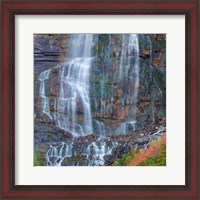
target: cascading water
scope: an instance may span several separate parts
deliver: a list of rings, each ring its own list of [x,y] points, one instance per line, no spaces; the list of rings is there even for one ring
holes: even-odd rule
[[[40,89],[39,93],[42,100],[42,109],[43,113],[45,113],[51,120],[52,118],[52,117],[49,111],[50,106],[49,105],[49,99],[47,95],[45,89],[46,91],[45,86],[45,80],[46,82],[49,78],[49,76],[51,72],[51,70],[46,70],[48,71],[45,71],[39,75],[38,79],[40,80]]]
[[[152,43],[150,37],[148,35],[149,47],[149,55],[151,61],[152,58]]]
[[[136,116],[137,98],[138,94],[139,74],[140,67],[139,58],[139,48],[138,35],[136,34],[122,35],[122,49],[120,65],[120,80],[122,80],[125,85],[126,89],[123,92],[123,96],[127,98],[127,99],[122,98],[122,111],[124,108],[124,101],[128,102],[128,92],[127,87],[128,85],[131,89],[130,90],[132,95],[130,99],[132,103],[132,107],[133,113],[132,111],[131,119],[126,122],[122,123],[116,131],[125,134],[127,133],[127,126],[132,126],[132,131],[134,131],[135,130]],[[132,61],[132,56],[135,56],[134,63],[133,65]]]
[[[152,119],[152,123],[156,122],[155,121],[156,116],[155,115],[156,111],[155,110],[155,94],[154,96],[155,90],[158,91],[159,94],[162,100],[162,91],[159,86],[155,77],[154,72],[154,68],[151,64],[149,67],[150,67],[152,73],[150,78],[154,84],[152,84],[151,93],[151,103]]]
[[[73,39],[72,52],[72,59],[65,62],[60,71],[60,81],[59,97],[54,105],[57,111],[53,117],[58,127],[71,133],[75,136],[84,136],[93,133],[91,110],[90,100],[89,93],[89,82],[91,62],[93,58],[91,55],[92,46],[93,38],[93,34],[76,34]],[[49,98],[46,98],[44,89],[45,85],[44,81],[48,79],[49,77],[50,70],[44,72],[38,77],[41,82],[41,90],[40,95],[42,98],[42,102],[43,106],[42,111],[52,118],[48,111],[49,109]],[[82,110],[84,123],[82,124],[77,123],[77,111],[78,109],[77,104],[80,105]]]
[[[131,76],[131,80],[133,88],[132,94],[134,95],[132,95],[133,109],[134,109],[133,120],[136,121],[136,115],[137,99],[138,95],[139,81],[139,72],[140,68],[139,57],[139,48],[138,35],[136,34],[131,34],[131,38],[132,44],[130,46],[130,52],[132,48],[132,46],[134,47],[135,59],[134,67],[135,71],[135,80],[133,83],[132,79],[133,79]]]
[[[83,156],[83,161],[86,165],[91,166],[103,166],[105,161],[104,158],[105,155],[111,155],[112,153],[112,149],[116,147],[119,144],[116,142],[111,142],[108,144],[104,141],[99,139],[99,140],[90,143],[86,146],[83,145],[79,156]],[[50,145],[50,149],[48,151],[46,155],[46,161],[48,166],[61,166],[63,161],[66,159],[66,162],[68,162],[68,165],[77,166],[78,166],[78,163],[73,160],[72,161],[68,161],[71,157],[75,157],[77,156],[77,152],[73,149],[74,144],[73,142],[69,145],[62,142],[61,144],[57,145]]]
[[[126,41],[125,34],[122,34],[121,45],[122,43],[121,52],[120,65],[119,74],[119,78],[122,79],[123,79],[123,75],[124,65],[124,60],[126,57],[126,47],[125,49]]]
[[[118,143],[108,144],[102,140],[109,134],[126,134],[137,130],[137,119],[136,115],[138,99],[138,94],[140,79],[140,55],[139,38],[138,34],[122,34],[119,45],[121,49],[117,49],[113,48],[113,37],[110,33],[107,37],[107,47],[102,48],[100,44],[101,39],[98,35],[90,34],[74,34],[71,38],[71,44],[70,53],[62,65],[57,66],[59,87],[57,96],[50,97],[48,89],[49,81],[53,72],[51,69],[41,73],[38,78],[40,82],[40,95],[42,103],[42,112],[48,116],[60,128],[72,134],[74,137],[85,136],[92,134],[98,136],[101,140],[97,142],[93,141],[86,144],[81,155],[86,157],[85,165],[104,165],[104,155],[109,155]],[[74,150],[75,146],[74,142],[67,144],[63,142],[61,144],[51,145],[49,150],[46,155],[46,159],[47,165],[51,165],[61,166],[64,160],[80,154]],[[122,116],[120,120],[116,119],[115,114],[119,115],[128,109],[129,109],[128,115]],[[150,37],[147,36],[149,44],[150,60],[152,59],[152,45]],[[153,121],[155,121],[155,116],[154,99],[152,99],[152,111]],[[105,62],[100,69],[95,67],[95,62],[97,67],[100,62]],[[115,108],[118,102],[120,106],[120,111]],[[108,76],[111,70],[113,70],[113,77]],[[112,121],[118,125],[107,125]],[[93,78],[95,80],[92,86],[90,80]],[[72,162],[71,165],[78,165],[81,163],[77,163]],[[96,90],[95,94],[91,93],[91,89]],[[141,39],[146,37],[142,34]]]

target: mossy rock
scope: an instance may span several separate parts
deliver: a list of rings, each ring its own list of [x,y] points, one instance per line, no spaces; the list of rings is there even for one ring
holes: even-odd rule
[[[45,166],[45,153],[43,152],[37,151],[35,148],[34,151],[34,166]]]

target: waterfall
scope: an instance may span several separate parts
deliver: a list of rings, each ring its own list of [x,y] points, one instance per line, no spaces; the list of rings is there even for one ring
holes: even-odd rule
[[[162,97],[164,88],[155,68],[151,62],[153,55],[152,49],[156,49],[156,42],[149,35],[129,34],[71,34],[66,37],[66,54],[65,61],[52,69],[44,71],[37,77],[40,82],[39,92],[41,103],[41,110],[44,115],[38,112],[38,116],[44,119],[44,123],[50,119],[52,123],[44,125],[53,132],[52,142],[48,137],[49,148],[46,154],[46,164],[49,166],[60,166],[64,165],[81,166],[97,166],[107,165],[113,154],[119,151],[118,147],[122,148],[123,139],[129,138],[129,134],[136,133],[145,126],[150,124],[149,116],[152,116],[152,123],[160,118],[158,102]],[[54,124],[59,128],[65,131],[57,134],[54,131]],[[128,134],[125,136],[114,136],[120,134]],[[68,136],[68,132],[72,135],[73,139]],[[151,101],[149,106],[149,100]]]
[[[105,91],[104,90],[104,80],[102,80],[101,85],[101,91],[100,92],[101,96],[100,101],[101,101],[101,105],[100,112],[103,113],[103,117],[105,117],[105,104],[104,100],[103,95]]]
[[[104,165],[105,161],[104,156],[107,155],[111,155],[112,153],[113,148],[114,148],[119,145],[118,144],[117,142],[110,142],[108,145],[105,141],[98,139],[100,140],[98,140],[87,145],[82,147],[81,155],[84,156],[87,161],[87,165],[90,166],[100,166]],[[65,158],[70,158],[75,157],[77,156],[77,152],[72,150],[73,148],[74,143],[73,141],[70,145],[63,143],[65,142],[61,142],[61,144],[55,145],[50,145],[50,149],[48,151],[46,155],[46,162],[48,166],[61,166]],[[73,160],[71,161],[73,166],[77,166],[80,165]]]
[[[123,110],[125,101],[126,102],[128,102],[128,86],[132,88],[130,91],[132,92],[132,96],[131,100],[133,103],[133,109],[134,111],[137,104],[138,87],[139,81],[139,49],[138,34],[122,34],[121,45],[121,54],[119,72],[119,77],[120,81],[122,81],[124,86],[123,95],[127,99],[121,98],[122,111]],[[133,55],[135,61],[133,66],[132,59],[133,61]],[[134,115],[134,119],[135,121],[135,117]]]
[[[152,123],[156,122],[155,121],[155,104],[154,106],[155,102],[155,98],[151,93],[151,105],[152,119]],[[151,62],[152,60],[152,44],[150,36],[147,36],[149,43],[149,56]],[[153,68],[150,64],[151,69],[153,69]],[[154,79],[155,81],[155,78]]]
[[[124,60],[126,56],[125,42],[126,42],[125,38],[125,34],[122,34],[121,42],[122,46],[121,47],[121,53],[120,62],[119,77],[121,81],[123,78],[123,72],[124,68],[123,70],[124,66]]]
[[[49,104],[49,100],[47,92],[46,94],[45,84],[45,80],[46,82],[49,78],[51,71],[52,70],[47,70],[43,72],[39,75],[39,77],[38,78],[40,82],[40,87],[39,94],[41,98],[42,106],[42,112],[46,114],[51,120],[52,118],[52,117],[49,110],[50,110],[49,107],[50,109]]]
[[[136,121],[136,117],[137,101],[138,94],[139,82],[139,72],[140,68],[139,57],[139,48],[138,35],[136,34],[131,34],[132,44],[134,46],[135,60],[134,66],[135,76],[135,80],[133,84],[133,94],[132,99],[134,112],[133,121]]]
[[[66,113],[68,113],[69,118],[67,119],[68,123],[64,129],[69,131],[75,134],[81,135],[85,135],[93,133],[92,123],[91,110],[89,94],[89,86],[90,88],[89,82],[91,62],[92,59],[91,54],[93,35],[91,34],[79,34],[75,36],[74,42],[74,46],[72,47],[72,51],[73,59],[66,62],[61,75],[60,86],[60,97],[59,95],[60,102],[58,105],[58,109],[64,111],[67,109]],[[83,125],[78,124],[76,119],[77,115],[77,103],[82,104],[82,109],[84,121]],[[68,128],[71,123],[72,128]],[[59,117],[57,121],[60,121]]]
[[[136,113],[137,101],[139,82],[139,72],[140,68],[139,57],[139,49],[138,34],[130,34],[127,36],[126,43],[128,44],[125,44],[124,40],[124,36],[122,40],[123,42],[122,49],[121,62],[120,67],[120,71],[123,71],[123,76],[119,76],[124,78],[122,79],[125,85],[125,87],[126,89],[128,85],[130,88],[130,92],[132,93],[131,98],[133,114],[132,119],[133,117],[134,124],[136,120]],[[128,96],[127,91],[128,93],[127,89],[126,90],[126,93],[125,91],[124,96]],[[125,55],[125,50],[124,50],[125,48],[127,52]],[[121,65],[124,68],[122,69],[121,70]],[[134,59],[134,65],[133,62],[133,57]],[[126,99],[126,103],[128,100],[129,99]],[[126,55],[127,53],[128,55],[128,56]],[[123,100],[122,103],[123,105]],[[124,61],[125,59],[125,63]]]
[[[109,36],[109,40],[108,49],[108,55],[106,56],[110,57],[110,53],[112,48],[112,38],[111,34],[107,35]]]
[[[101,80],[98,87],[100,94],[90,94],[90,88],[94,85],[90,85],[91,71],[93,60],[98,61],[98,54],[94,58],[95,51],[98,47],[99,37],[92,34],[75,34],[71,36],[71,42],[70,55],[63,64],[57,67],[59,88],[57,97],[51,97],[50,92],[48,91],[51,75],[52,77],[52,69],[42,72],[38,78],[40,82],[40,94],[42,101],[42,112],[46,114],[51,120],[53,120],[58,127],[70,133],[75,137],[88,135],[94,133],[93,128],[94,118],[92,121],[92,112],[94,117],[95,116],[94,112],[100,112],[100,116],[104,118],[109,116],[109,111],[115,105],[109,100],[114,98],[114,96],[110,97],[107,83],[109,78],[106,66],[102,65],[100,74]],[[135,130],[135,125],[137,124],[136,115],[137,100],[139,83],[139,72],[140,68],[139,57],[139,49],[138,34],[121,34],[121,47],[120,52],[117,49],[119,57],[111,58],[105,55],[106,59],[111,59],[111,61],[115,63],[114,67],[118,66],[118,70],[114,71],[118,73],[118,78],[120,82],[118,88],[122,91],[120,95],[121,111],[122,113],[124,110],[126,105],[131,103],[130,114],[127,120],[117,127],[113,129],[113,131],[122,130],[125,134],[127,129],[127,124],[132,124],[132,130]],[[105,135],[109,131],[109,127],[104,125],[102,121],[95,119],[95,122],[98,127],[96,131],[101,135]],[[107,46],[110,51],[106,53],[110,54],[113,48],[111,33],[106,37],[108,38]],[[93,100],[93,111],[91,107],[91,99]],[[114,95],[114,88],[112,84],[113,90],[111,95]],[[104,61],[109,64],[110,62]],[[102,61],[104,57],[101,57]]]
[[[93,133],[92,120],[90,100],[89,93],[89,82],[90,74],[91,62],[93,58],[91,55],[92,54],[93,34],[75,34],[72,43],[71,54],[72,52],[72,58],[64,63],[60,71],[60,78],[59,95],[58,99],[54,101],[54,107],[58,111],[52,116],[49,111],[50,106],[49,103],[50,98],[46,96],[45,91],[45,82],[49,77],[51,70],[48,70],[41,73],[39,77],[40,83],[40,95],[42,99],[42,109],[43,113],[47,114],[51,119],[54,119],[58,127],[71,133],[75,136],[84,136]],[[77,110],[80,110],[83,116],[83,123],[81,124],[77,122]]]
[[[117,133],[124,134],[125,134],[130,131],[133,131],[131,132],[135,131],[135,125],[136,121],[129,121],[131,122],[127,122],[121,123],[122,124],[118,127],[117,132]]]
[[[106,128],[104,123],[98,120],[95,121],[98,127],[99,131],[100,138],[101,137],[106,135]]]
[[[63,153],[64,144],[62,141],[61,145],[56,146],[50,145],[50,149],[47,151],[46,156],[46,162],[48,166],[61,166],[61,164],[64,159],[62,152]]]
[[[152,58],[152,43],[150,37],[151,36],[148,36],[149,46],[149,53],[150,61]]]
[[[163,94],[162,95],[162,91],[159,86],[155,77],[154,72],[155,74],[154,69],[154,68],[151,64],[150,66],[151,72],[152,73],[150,79],[151,77],[151,79],[154,84],[154,88],[152,85],[151,90],[152,91],[156,89],[157,89],[159,93],[161,98],[162,98]],[[151,92],[151,104],[152,118],[152,123],[154,123],[156,118],[155,113],[155,98],[154,94],[152,94],[154,92]]]

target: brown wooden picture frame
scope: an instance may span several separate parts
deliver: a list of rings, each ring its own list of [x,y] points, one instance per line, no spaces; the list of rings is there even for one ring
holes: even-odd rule
[[[70,1],[32,0],[28,1],[12,0],[6,0],[1,2],[2,19],[1,34],[1,38],[2,44],[1,48],[2,64],[0,76],[1,83],[0,87],[1,91],[0,96],[1,126],[1,136],[0,140],[1,144],[2,158],[0,163],[2,190],[1,198],[9,199],[36,198],[40,199],[44,198],[87,199],[95,199],[99,198],[108,199],[125,199],[127,198],[136,199],[140,198],[145,199],[167,198],[172,199],[200,199],[199,189],[200,187],[199,159],[200,145],[198,123],[198,116],[199,112],[198,103],[198,97],[199,93],[198,86],[199,71],[198,66],[199,38],[198,33],[199,21],[198,16],[199,4],[199,0],[171,0],[161,1],[163,0],[147,1],[131,0],[122,2],[117,0],[103,1]],[[103,15],[107,14],[114,15],[185,15],[185,36],[185,53],[185,89],[185,106],[186,110],[185,121],[185,139],[185,153],[186,157],[185,162],[185,185],[90,185],[30,185],[15,185],[15,15],[37,15],[45,15]]]

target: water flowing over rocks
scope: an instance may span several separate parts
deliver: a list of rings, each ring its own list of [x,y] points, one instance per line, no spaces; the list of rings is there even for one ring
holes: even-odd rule
[[[68,165],[73,166],[86,165],[97,166],[110,165],[124,153],[128,152],[132,148],[138,148],[145,147],[152,138],[160,137],[165,130],[164,124],[166,112],[166,46],[165,35],[152,34],[73,34],[71,35],[35,35],[35,41],[34,54],[35,58],[34,67],[34,144],[40,151],[46,152],[46,161],[47,165]]]
[[[135,149],[146,148],[151,140],[160,138],[166,131],[165,125],[165,121],[163,121],[158,124],[137,132],[131,133],[131,132],[126,135],[120,135],[116,136],[112,135],[105,137],[101,137],[97,138],[94,134],[83,137],[79,137],[72,140],[68,140],[67,142],[55,143],[51,144],[49,149],[46,155],[46,164],[49,166],[105,166],[112,165],[117,159],[121,158],[123,154],[128,153],[131,149]]]

